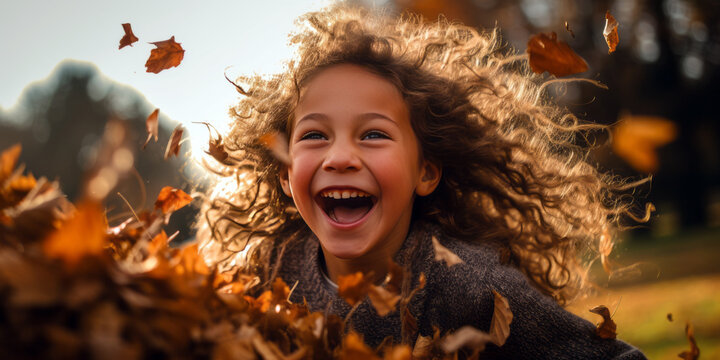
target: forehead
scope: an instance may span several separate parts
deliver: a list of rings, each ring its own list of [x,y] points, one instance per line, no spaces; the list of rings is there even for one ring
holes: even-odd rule
[[[312,76],[308,82],[301,89],[299,102],[295,112],[296,117],[305,112],[329,112],[341,110],[352,112],[379,112],[397,116],[407,116],[408,110],[400,90],[391,82],[385,78],[361,66],[349,64],[340,64],[325,69]]]

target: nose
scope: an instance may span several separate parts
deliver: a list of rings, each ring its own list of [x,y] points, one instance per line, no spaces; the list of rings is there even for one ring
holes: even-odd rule
[[[357,153],[357,150],[353,145],[346,142],[339,142],[339,141],[330,146],[322,165],[323,169],[327,171],[341,172],[356,171],[362,167],[362,163]]]

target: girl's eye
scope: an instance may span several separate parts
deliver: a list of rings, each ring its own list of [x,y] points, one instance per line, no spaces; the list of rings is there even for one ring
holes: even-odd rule
[[[325,137],[322,133],[315,131],[309,131],[300,138],[300,140],[321,140],[325,139]]]
[[[368,132],[363,136],[362,140],[369,139],[369,140],[376,139],[391,139],[388,135],[383,132],[377,130],[373,130]]]

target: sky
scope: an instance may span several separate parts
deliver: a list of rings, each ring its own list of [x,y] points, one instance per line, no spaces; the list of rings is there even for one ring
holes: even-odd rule
[[[267,74],[279,72],[291,53],[287,45],[289,32],[294,28],[294,20],[305,12],[319,9],[329,4],[330,0],[203,1],[129,0],[117,1],[79,0],[75,1],[3,1],[0,10],[0,109],[12,111],[26,86],[47,78],[60,61],[71,59],[95,64],[104,76],[114,81],[134,87],[167,117],[189,125],[192,121],[226,122],[228,109],[240,96],[224,78],[224,71],[232,79],[241,74]],[[147,43],[166,40],[172,36],[185,48],[185,57],[179,66],[156,74],[145,72],[144,64],[154,46]],[[124,33],[121,24],[129,22],[139,40],[132,47],[117,48]],[[207,131],[189,131],[202,137],[191,139],[194,144],[207,142]]]

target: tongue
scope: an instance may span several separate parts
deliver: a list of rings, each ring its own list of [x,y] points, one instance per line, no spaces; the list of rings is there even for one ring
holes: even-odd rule
[[[340,223],[351,223],[356,221],[363,217],[371,208],[366,206],[354,207],[336,206],[333,210],[334,220]]]

